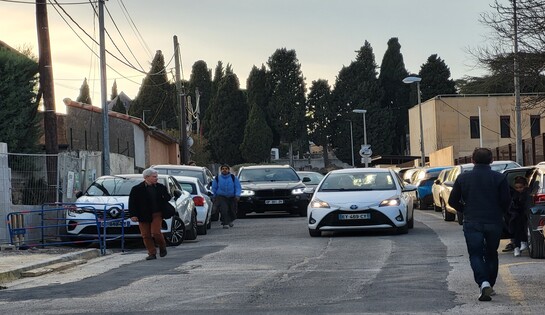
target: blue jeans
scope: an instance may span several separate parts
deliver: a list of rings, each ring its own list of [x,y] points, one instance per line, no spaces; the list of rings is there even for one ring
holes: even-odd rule
[[[463,222],[463,229],[469,256],[470,264],[474,274],[474,281],[480,286],[484,281],[488,281],[492,287],[494,286],[497,276],[499,263],[497,249],[499,245],[503,228],[501,224],[487,224],[472,222]]]

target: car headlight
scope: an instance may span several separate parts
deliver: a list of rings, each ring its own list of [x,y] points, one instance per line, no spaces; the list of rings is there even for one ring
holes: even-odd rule
[[[255,195],[255,192],[251,190],[242,190],[241,193],[241,197],[246,197]]]
[[[327,202],[317,199],[313,199],[310,204],[312,208],[330,208],[329,202],[328,204]]]
[[[306,188],[296,188],[294,189],[293,189],[291,193],[294,195],[303,194],[305,189]]]
[[[400,199],[398,198],[388,198],[390,199],[383,200],[379,205],[380,207],[385,206],[399,206],[400,204]]]

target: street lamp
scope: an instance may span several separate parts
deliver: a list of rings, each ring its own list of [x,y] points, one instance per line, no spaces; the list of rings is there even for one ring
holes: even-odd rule
[[[363,123],[364,141],[364,146],[367,146],[367,142],[366,127],[366,122],[365,118],[366,110],[362,109],[354,109],[353,112],[358,114],[361,113],[363,117]],[[365,158],[365,167],[368,167],[368,160],[369,159]]]
[[[347,120],[350,124],[350,131],[351,145],[352,163],[352,167],[355,167],[354,154],[354,146],[353,135],[352,120]]]
[[[421,161],[421,166],[424,167],[425,165],[425,156],[424,143],[423,124],[422,113],[421,104],[420,85],[420,81],[423,80],[419,77],[413,76],[409,76],[403,79],[403,83],[410,84],[416,82],[417,86],[417,92],[418,102],[420,126],[420,139]]]

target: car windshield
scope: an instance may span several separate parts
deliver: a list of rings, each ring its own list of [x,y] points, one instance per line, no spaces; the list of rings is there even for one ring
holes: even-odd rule
[[[143,178],[132,178],[112,177],[107,178],[100,178],[93,182],[87,190],[86,193],[87,196],[128,196],[132,188],[136,185],[140,184],[143,180]],[[159,179],[159,183],[160,182],[164,184],[164,179]]]
[[[491,169],[499,172],[506,169],[509,169],[518,167],[518,164],[514,163],[510,162],[512,163],[491,164]]]
[[[239,174],[239,180],[242,182],[266,182],[287,181],[291,182],[295,181],[299,181],[299,177],[293,169],[289,168],[261,168],[259,169],[243,169]]]
[[[196,195],[197,193],[197,189],[195,184],[194,183],[184,182],[179,181],[179,183],[182,189],[193,195]]]
[[[309,172],[311,173],[299,173],[299,175],[301,178],[302,179],[303,177],[307,177],[311,180],[309,182],[305,182],[306,185],[315,185],[319,184],[319,183],[324,176],[325,175],[323,175],[319,173],[315,173]]]
[[[204,176],[204,174],[201,170],[179,169],[160,169],[158,168],[156,169],[159,174],[165,174],[175,176],[173,177],[180,176],[186,176],[195,178],[199,179],[202,183],[206,183]]]
[[[325,178],[319,190],[320,192],[335,191],[361,191],[384,190],[396,190],[395,182],[390,173],[380,172],[367,172],[363,173],[333,173]]]

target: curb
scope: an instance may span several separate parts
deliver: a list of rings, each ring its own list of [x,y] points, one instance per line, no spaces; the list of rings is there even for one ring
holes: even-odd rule
[[[87,249],[80,251],[61,255],[27,264],[24,264],[21,266],[10,270],[0,271],[0,283],[4,283],[18,279],[22,277],[25,272],[55,264],[63,263],[72,261],[77,260],[84,260],[84,261],[95,258],[101,256],[99,249]]]

